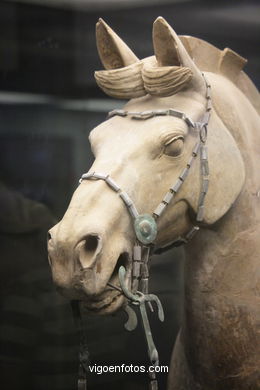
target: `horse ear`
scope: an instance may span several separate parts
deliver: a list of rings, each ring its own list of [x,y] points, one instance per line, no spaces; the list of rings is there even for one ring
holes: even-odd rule
[[[97,47],[100,58],[103,65],[107,70],[121,68],[140,61],[131,50],[113,30],[100,18],[96,26],[96,37]]]
[[[141,71],[143,64],[130,49],[106,23],[100,18],[96,26],[96,36],[97,46],[100,58],[106,70],[98,71],[95,72],[95,78],[98,85],[107,95],[121,99],[129,99],[143,96],[147,93],[144,88]]]
[[[170,66],[176,66],[188,68],[192,72],[192,76],[188,86],[199,92],[205,89],[205,84],[201,73],[189,55],[181,41],[178,36],[164,18],[158,17],[155,21],[153,25],[153,40],[154,50],[157,61],[159,67]]]

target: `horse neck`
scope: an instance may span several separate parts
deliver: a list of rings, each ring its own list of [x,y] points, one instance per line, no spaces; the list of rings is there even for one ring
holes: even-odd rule
[[[187,252],[190,257],[188,270],[194,273],[193,265],[201,269],[201,273],[205,279],[209,276],[206,269],[212,267],[224,271],[228,262],[232,259],[231,263],[234,268],[239,264],[245,271],[250,263],[253,273],[255,267],[251,265],[256,263],[256,254],[260,249],[260,242],[259,238],[260,230],[260,172],[259,168],[260,162],[260,144],[258,132],[260,125],[259,116],[251,104],[241,91],[236,88],[232,83],[220,76],[209,74],[207,77],[212,85],[213,103],[216,112],[237,143],[244,161],[246,172],[246,178],[244,186],[238,198],[223,218],[212,226],[206,228],[202,228],[201,231],[187,247]],[[210,274],[210,279],[214,276]]]
[[[242,155],[247,173],[247,185],[252,185],[259,186],[260,190],[260,172],[258,168],[260,161],[260,139],[259,135],[260,119],[259,115],[256,110],[246,96],[230,81],[222,76],[210,73],[206,75],[210,82],[212,89],[213,106],[216,113],[235,140]]]
[[[256,289],[256,276],[258,272],[259,262],[258,262],[260,247],[259,237],[260,233],[259,215],[254,214],[257,205],[259,210],[260,198],[243,191],[232,208],[227,213],[222,219],[212,226],[207,228],[202,228],[186,247],[186,254],[184,278],[185,278],[185,299],[191,305],[203,305],[203,299],[200,304],[195,300],[202,300],[201,294],[208,297],[207,299],[214,300],[216,296],[239,297],[238,300],[242,301],[247,297],[253,296]]]

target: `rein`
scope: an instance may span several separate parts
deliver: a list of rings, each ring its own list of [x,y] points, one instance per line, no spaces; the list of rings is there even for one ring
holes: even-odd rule
[[[164,321],[164,313],[160,300],[156,295],[148,293],[149,273],[149,264],[153,253],[161,253],[171,248],[185,244],[190,241],[199,230],[198,224],[203,221],[204,215],[204,204],[209,185],[209,175],[208,156],[206,143],[207,139],[207,128],[212,107],[211,100],[211,88],[203,74],[206,86],[206,109],[202,118],[199,122],[195,122],[184,113],[173,109],[136,112],[121,110],[114,110],[108,113],[108,119],[117,116],[125,117],[129,116],[135,120],[145,120],[157,116],[173,116],[184,120],[190,128],[198,132],[198,139],[192,150],[192,154],[185,167],[181,172],[177,179],[170,188],[152,214],[139,214],[135,204],[129,196],[108,174],[93,172],[83,174],[79,181],[80,183],[84,180],[103,180],[113,191],[117,193],[125,205],[132,219],[136,238],[136,242],[133,248],[131,290],[129,290],[126,281],[126,270],[124,266],[120,266],[118,274],[120,285],[121,287],[108,283],[109,286],[120,291],[128,299],[128,304],[124,309],[128,315],[128,319],[125,328],[130,331],[134,330],[137,325],[137,318],[135,312],[129,305],[129,303],[139,307],[148,350],[148,354],[151,364],[156,368],[159,364],[159,356],[153,340],[152,334],[146,309],[146,303],[152,312],[154,312],[152,302],[157,306],[158,317],[160,321]],[[196,218],[196,222],[187,233],[184,237],[180,237],[165,247],[154,249],[154,242],[157,236],[157,221],[165,211],[168,205],[173,201],[189,174],[191,167],[199,154],[200,158],[201,187]],[[86,390],[86,375],[88,358],[88,354],[85,341],[85,337],[81,336],[80,349],[80,365],[78,386],[78,390]],[[158,390],[158,385],[154,369],[154,372],[149,372],[149,390]],[[79,303],[77,310],[74,309],[74,317],[77,321],[80,335],[82,334]]]

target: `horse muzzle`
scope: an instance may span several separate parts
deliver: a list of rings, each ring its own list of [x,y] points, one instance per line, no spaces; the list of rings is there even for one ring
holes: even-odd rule
[[[126,283],[131,284],[131,253],[127,246],[122,244],[124,241],[122,238],[115,240],[115,237],[108,240],[100,233],[88,233],[73,243],[71,237],[64,238],[58,226],[58,224],[48,232],[48,244],[49,262],[51,267],[53,279],[57,288],[62,294],[70,299],[76,299],[84,301],[86,308],[90,311],[96,312],[101,314],[115,311],[123,304],[124,298],[121,292],[118,277],[118,270],[122,264],[127,270],[126,277]]]

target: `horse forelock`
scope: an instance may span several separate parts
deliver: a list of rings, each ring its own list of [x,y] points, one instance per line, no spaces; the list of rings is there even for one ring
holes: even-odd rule
[[[98,85],[104,92],[110,96],[122,99],[128,99],[140,97],[149,94],[153,96],[162,97],[172,96],[187,87],[192,77],[192,72],[189,68],[182,66],[158,66],[157,62],[154,56],[152,56],[125,67],[121,68],[105,70],[95,72],[95,77]]]

